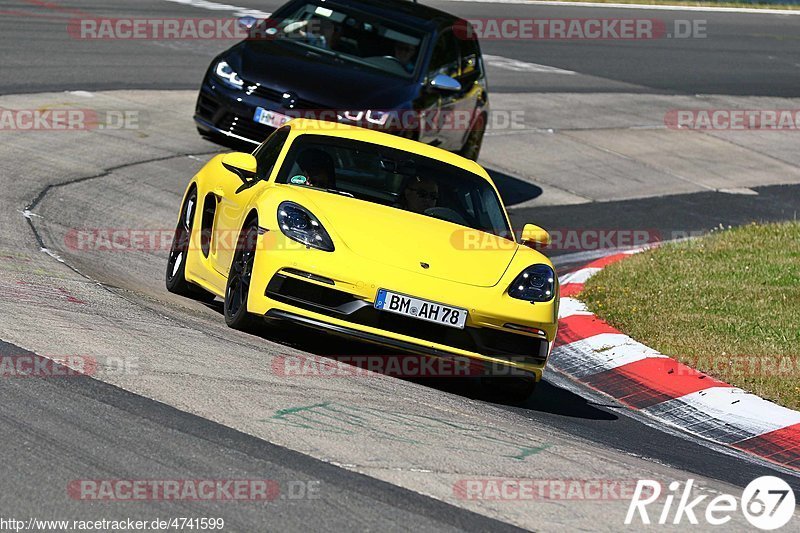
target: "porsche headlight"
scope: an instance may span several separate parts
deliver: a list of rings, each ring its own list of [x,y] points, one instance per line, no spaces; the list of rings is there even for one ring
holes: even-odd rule
[[[526,268],[512,283],[508,289],[508,293],[511,297],[532,302],[545,302],[551,300],[554,296],[556,280],[555,274],[550,266],[542,264],[538,264]]]
[[[334,251],[334,245],[328,233],[316,217],[310,212],[296,203],[285,201],[279,205],[277,216],[281,231],[288,237],[307,246],[330,252]]]
[[[225,60],[218,62],[214,69],[215,75],[224,83],[230,87],[237,89],[242,89],[244,82],[234,70],[230,66]]]

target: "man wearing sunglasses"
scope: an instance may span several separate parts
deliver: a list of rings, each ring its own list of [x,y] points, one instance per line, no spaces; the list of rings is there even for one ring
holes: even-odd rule
[[[439,190],[437,182],[429,178],[418,176],[411,178],[404,191],[401,204],[403,208],[417,213],[424,214],[426,210],[436,207],[439,196]]]

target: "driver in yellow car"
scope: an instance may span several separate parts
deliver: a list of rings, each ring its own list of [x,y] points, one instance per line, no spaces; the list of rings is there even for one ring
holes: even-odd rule
[[[307,179],[305,185],[325,189],[331,189],[335,188],[335,167],[333,159],[328,153],[322,150],[314,148],[307,148],[297,157],[297,163],[303,173]]]
[[[401,202],[401,206],[406,209],[417,213],[424,214],[426,210],[436,207],[439,196],[439,188],[436,181],[426,177],[416,176],[411,179],[404,190]]]

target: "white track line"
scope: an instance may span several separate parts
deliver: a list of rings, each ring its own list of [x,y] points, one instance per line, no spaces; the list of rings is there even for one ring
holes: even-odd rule
[[[658,358],[665,359],[665,356],[641,343],[636,341],[624,334],[604,333],[553,348],[554,361],[558,366],[579,379],[584,379],[589,376],[605,371],[611,370],[647,358]]]
[[[568,278],[566,278],[565,283],[578,283],[583,284],[591,277],[603,269],[594,267],[584,268],[572,273]]]
[[[165,0],[163,1],[186,5],[191,7],[215,11],[232,11],[234,16],[240,17],[244,17],[248,16],[261,19],[267,18],[272,14],[258,10],[226,4],[217,3],[205,0]]]
[[[749,435],[758,436],[800,423],[800,412],[795,411],[773,403],[735,387],[712,387],[666,401],[644,409],[647,413],[662,419],[673,425],[681,426],[696,433],[714,426],[708,423],[712,418],[716,425],[727,425]],[[687,425],[686,407],[688,406],[705,416],[698,416],[695,426]]]
[[[564,297],[560,299],[559,310],[559,320],[570,316],[579,315],[592,315],[584,303],[575,298],[569,297]]]
[[[571,75],[576,74],[576,72],[562,69],[550,66],[531,63],[495,55],[483,54],[484,61],[487,65],[506,70],[518,72],[532,72]]]
[[[531,5],[577,7],[630,9],[649,10],[682,11],[717,12],[728,13],[783,15],[800,15],[800,10],[761,9],[730,7],[696,6],[661,5],[607,3],[552,1],[526,0],[443,0],[453,2],[465,2],[495,4],[516,4]]]

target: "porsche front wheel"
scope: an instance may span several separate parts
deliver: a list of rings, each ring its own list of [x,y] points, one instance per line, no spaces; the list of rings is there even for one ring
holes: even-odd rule
[[[188,282],[185,278],[185,268],[187,257],[190,247],[190,243],[195,211],[197,204],[197,194],[194,188],[187,197],[182,209],[180,218],[175,233],[168,258],[165,278],[167,291],[205,302],[210,302],[214,300],[214,295]]]
[[[255,257],[258,232],[258,226],[254,220],[245,225],[240,235],[229,273],[224,300],[224,317],[227,325],[232,328],[242,330],[250,329],[255,323],[254,316],[247,311],[248,296]]]

